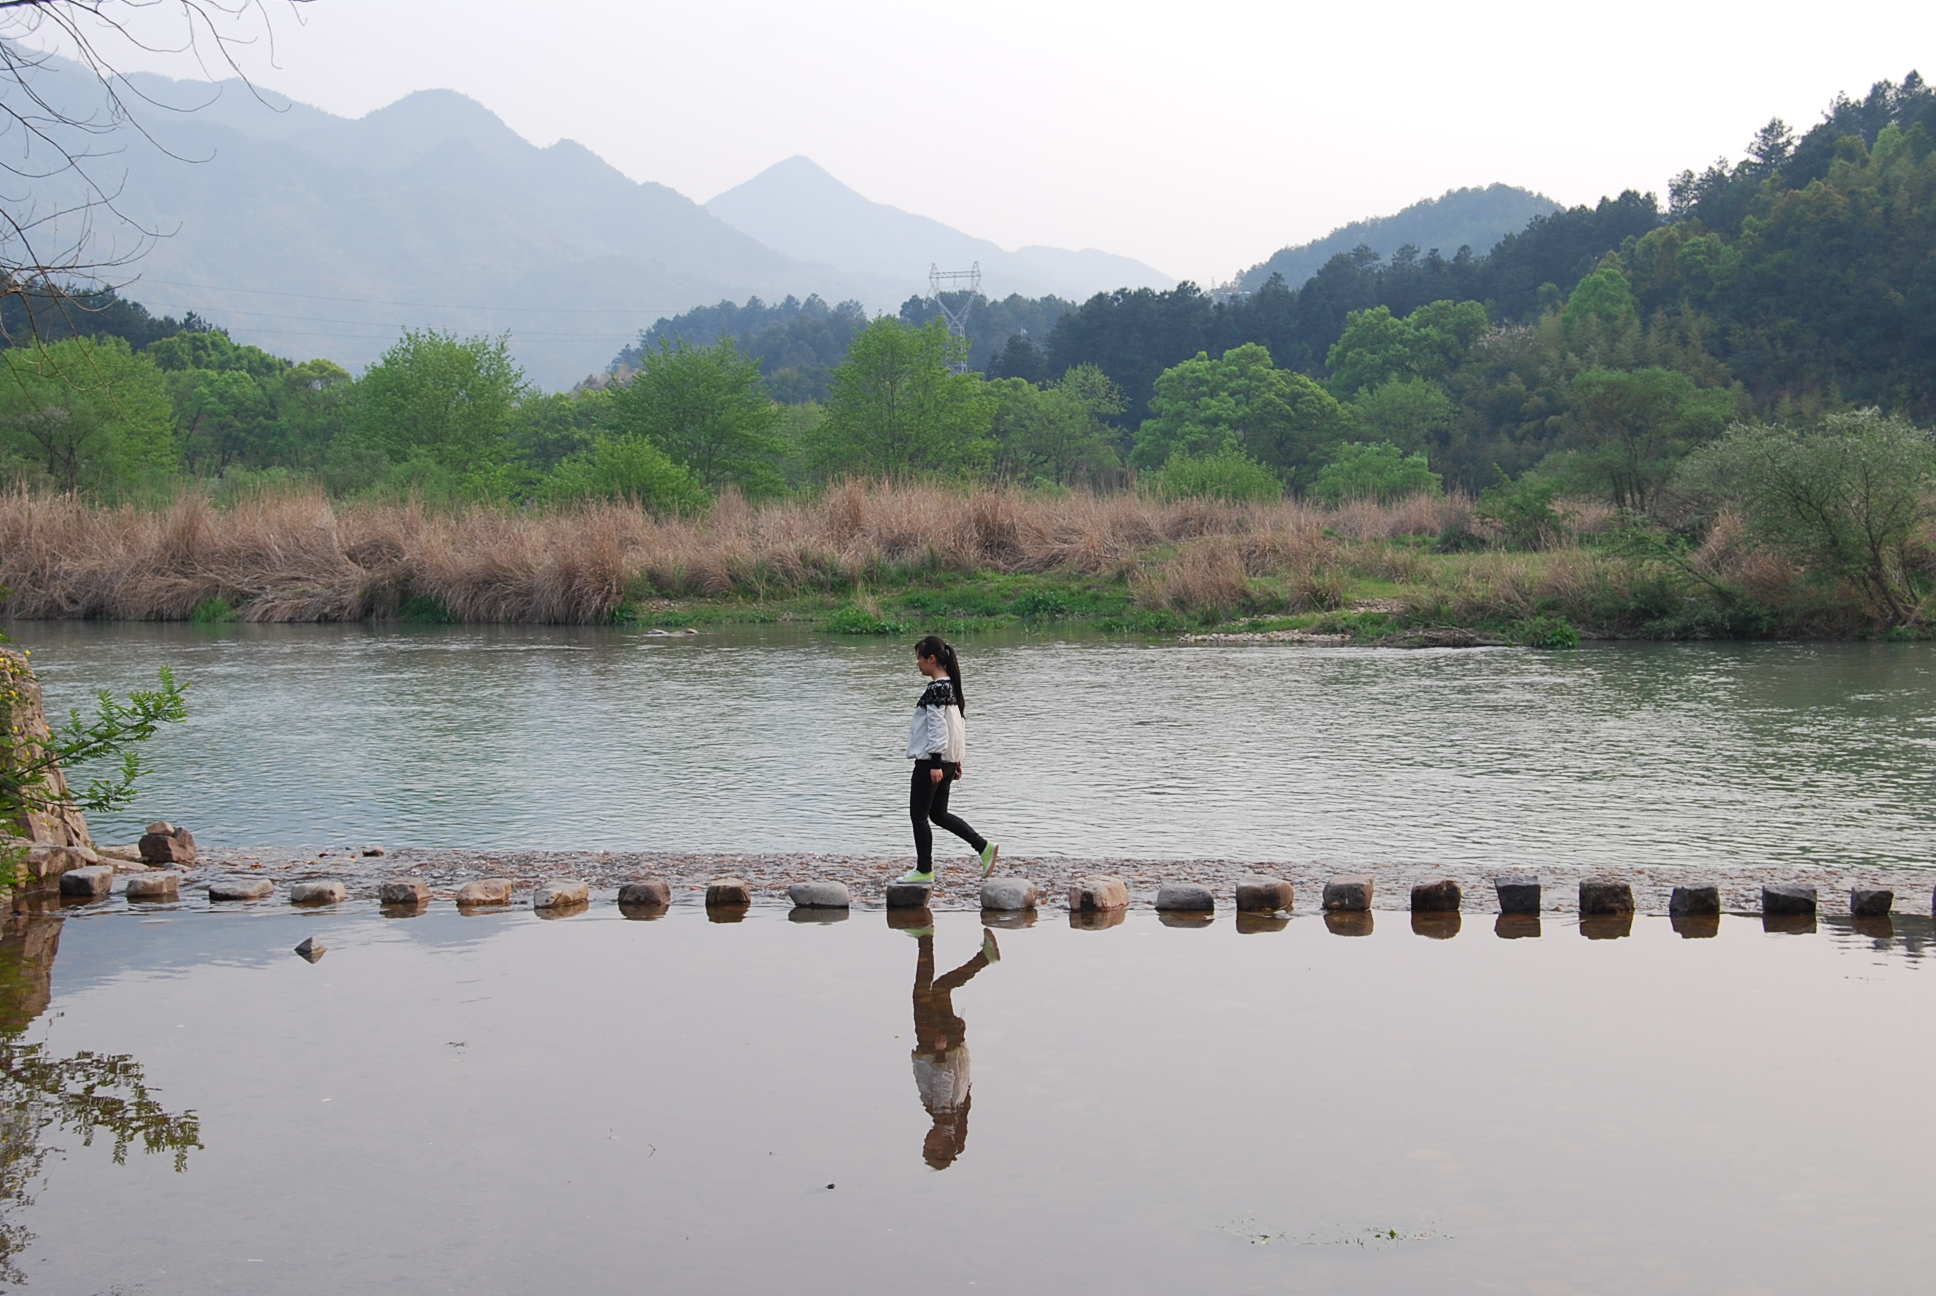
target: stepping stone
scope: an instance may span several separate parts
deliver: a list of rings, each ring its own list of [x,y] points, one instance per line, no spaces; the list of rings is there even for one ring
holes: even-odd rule
[[[788,896],[794,907],[814,909],[848,909],[852,903],[848,887],[843,882],[822,880],[797,883],[788,886]]]
[[[1074,909],[1069,910],[1069,925],[1072,930],[1093,931],[1105,930],[1122,925],[1126,919],[1127,913],[1126,907],[1085,911]]]
[[[1495,921],[1495,936],[1501,939],[1514,939],[1539,938],[1542,933],[1540,916],[1536,913],[1501,913]]]
[[[1719,888],[1711,885],[1676,886],[1670,895],[1669,910],[1670,917],[1717,916],[1721,913]]]
[[[1370,875],[1360,874],[1356,875],[1341,875],[1328,880],[1323,890],[1322,907],[1326,912],[1369,912],[1374,892],[1374,880]]]
[[[1602,877],[1585,879],[1579,883],[1579,911],[1582,916],[1603,916],[1632,915],[1635,907],[1631,886],[1625,881]]]
[[[296,905],[320,905],[341,903],[346,899],[347,891],[343,882],[336,880],[314,880],[294,883],[289,890],[290,903]]]
[[[1796,884],[1780,884],[1762,887],[1762,909],[1765,917],[1792,917],[1799,916],[1814,917],[1817,911],[1817,895],[1815,887]]]
[[[472,880],[459,887],[455,896],[456,903],[461,906],[508,905],[512,894],[512,880],[508,878],[485,878]]]
[[[380,884],[378,890],[378,901],[384,905],[415,905],[427,902],[430,898],[430,890],[424,882],[416,879],[393,879]]]
[[[313,965],[326,953],[327,946],[313,937],[310,937],[301,942],[293,951]]]
[[[1852,916],[1866,918],[1889,916],[1893,908],[1894,894],[1892,890],[1855,888],[1850,891],[1850,911]]]
[[[588,884],[582,880],[559,880],[539,885],[533,892],[532,905],[534,909],[558,909],[583,905],[589,902]]]
[[[1631,933],[1634,915],[1630,912],[1583,914],[1580,921],[1581,934],[1591,940],[1608,940],[1628,937]]]
[[[1033,881],[1020,878],[1004,877],[985,880],[981,889],[980,901],[982,909],[1003,912],[1017,912],[1035,909],[1038,899],[1038,889]]]
[[[114,876],[113,865],[91,865],[70,870],[60,875],[59,890],[61,897],[99,899],[109,894]]]
[[[1447,878],[1434,882],[1414,885],[1411,892],[1411,908],[1414,913],[1457,913],[1461,907],[1462,893],[1460,886],[1455,880]]]
[[[710,908],[749,906],[751,902],[750,886],[743,880],[733,877],[721,877],[709,884],[705,894],[705,905]]]
[[[923,908],[928,905],[932,890],[932,885],[927,883],[892,881],[887,884],[885,890],[885,905],[892,909],[906,909]]]
[[[1538,915],[1541,911],[1541,884],[1537,875],[1521,874],[1495,877],[1493,881],[1501,913],[1512,915]]]
[[[1159,887],[1154,906],[1159,912],[1188,913],[1215,913],[1215,896],[1209,887],[1194,883],[1182,882],[1164,884]]]
[[[1328,931],[1334,935],[1354,937],[1366,937],[1372,935],[1374,930],[1374,914],[1367,910],[1329,910],[1324,913],[1324,920]]]
[[[171,871],[133,875],[129,879],[125,894],[128,901],[159,901],[178,899],[180,874]]]
[[[617,901],[620,906],[655,907],[669,906],[671,897],[669,883],[659,879],[647,879],[625,883],[619,888]]]
[[[1068,894],[1068,906],[1071,913],[1094,913],[1125,910],[1129,902],[1128,884],[1122,877],[1110,875],[1097,875],[1077,878],[1071,884]]]
[[[1675,932],[1683,939],[1708,939],[1717,937],[1719,933],[1720,917],[1718,913],[1710,914],[1693,914],[1670,917],[1670,922]]]
[[[1294,887],[1289,881],[1260,875],[1252,875],[1238,879],[1235,896],[1236,907],[1239,913],[1268,914],[1290,911],[1294,906]]]
[[[273,894],[274,888],[273,882],[266,878],[243,878],[218,879],[209,884],[208,893],[210,901],[245,901],[266,898]]]

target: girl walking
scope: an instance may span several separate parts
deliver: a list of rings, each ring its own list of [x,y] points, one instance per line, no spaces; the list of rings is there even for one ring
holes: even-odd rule
[[[917,866],[898,881],[932,883],[932,822],[963,838],[978,854],[983,877],[991,872],[998,856],[999,846],[985,840],[969,824],[948,810],[950,784],[962,777],[965,748],[965,707],[959,663],[955,648],[937,635],[926,636],[914,646],[917,668],[929,681],[916,705],[909,732],[907,755],[914,762],[910,788],[910,810],[917,852]]]

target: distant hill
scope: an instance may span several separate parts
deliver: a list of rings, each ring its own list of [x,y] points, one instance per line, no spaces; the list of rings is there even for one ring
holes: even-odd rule
[[[1120,287],[1172,288],[1177,280],[1141,262],[1092,249],[1076,251],[1035,245],[1011,252],[931,219],[866,199],[805,156],[794,156],[706,202],[706,209],[734,228],[795,259],[904,284],[903,295],[926,291],[929,268],[964,270],[978,262],[983,273],[982,292],[992,299],[1015,294],[1031,297],[1053,295],[1078,300]]]
[[[1385,257],[1409,244],[1424,252],[1436,248],[1449,259],[1463,246],[1470,246],[1475,255],[1484,255],[1506,235],[1522,230],[1532,218],[1560,210],[1559,203],[1528,190],[1496,183],[1484,188],[1462,188],[1410,205],[1396,214],[1351,223],[1316,241],[1282,249],[1241,276],[1238,284],[1246,291],[1254,291],[1278,273],[1291,288],[1304,284],[1329,258],[1364,245]]]

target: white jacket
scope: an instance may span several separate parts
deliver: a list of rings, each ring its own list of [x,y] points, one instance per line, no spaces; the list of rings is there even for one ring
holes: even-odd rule
[[[910,725],[907,752],[908,758],[916,760],[939,758],[950,763],[959,763],[965,759],[965,724],[950,679],[940,678],[931,681],[917,702]]]

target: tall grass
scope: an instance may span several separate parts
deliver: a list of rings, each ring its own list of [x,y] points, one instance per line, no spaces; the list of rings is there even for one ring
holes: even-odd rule
[[[219,508],[192,493],[160,508],[97,505],[76,497],[18,491],[0,498],[0,581],[9,589],[3,611],[19,618],[185,619],[210,599],[226,599],[249,621],[338,621],[390,616],[412,598],[429,597],[456,619],[474,622],[587,623],[607,619],[626,600],[653,596],[770,598],[845,589],[890,575],[937,571],[1054,572],[1144,581],[1153,556],[1167,564],[1163,599],[1188,607],[1206,606],[1196,587],[1275,571],[1312,570],[1336,559],[1337,534],[1437,534],[1465,502],[1414,500],[1383,509],[1355,504],[1334,513],[1287,502],[1266,505],[1083,494],[1040,496],[1017,491],[853,482],[814,498],[753,506],[729,494],[703,518],[661,518],[624,504],[598,504],[558,511],[522,511],[490,506],[438,511],[413,504],[339,504],[308,490],[263,494]]]
[[[1433,553],[1423,539],[1486,533],[1467,498],[1422,496],[1389,504],[1353,500],[1328,509],[1287,500],[1255,503],[849,482],[818,495],[753,506],[728,493],[702,518],[665,518],[622,503],[536,511],[485,505],[439,510],[412,503],[341,504],[303,488],[253,495],[219,507],[192,493],[161,506],[104,506],[73,497],[18,491],[0,497],[0,612],[22,618],[184,619],[222,599],[249,622],[348,621],[394,616],[414,600],[430,599],[453,619],[469,622],[592,623],[610,619],[622,605],[656,599],[782,599],[922,581],[928,574],[1043,573],[1122,583],[1140,606],[1203,618],[1347,610],[1366,595],[1412,622],[1473,625],[1555,614],[1598,633],[1849,633],[1862,627],[1859,599],[1813,581],[1792,561],[1749,544],[1736,520],[1724,515],[1681,569],[1621,557],[1587,542],[1614,521],[1603,510],[1575,509],[1551,553]]]

